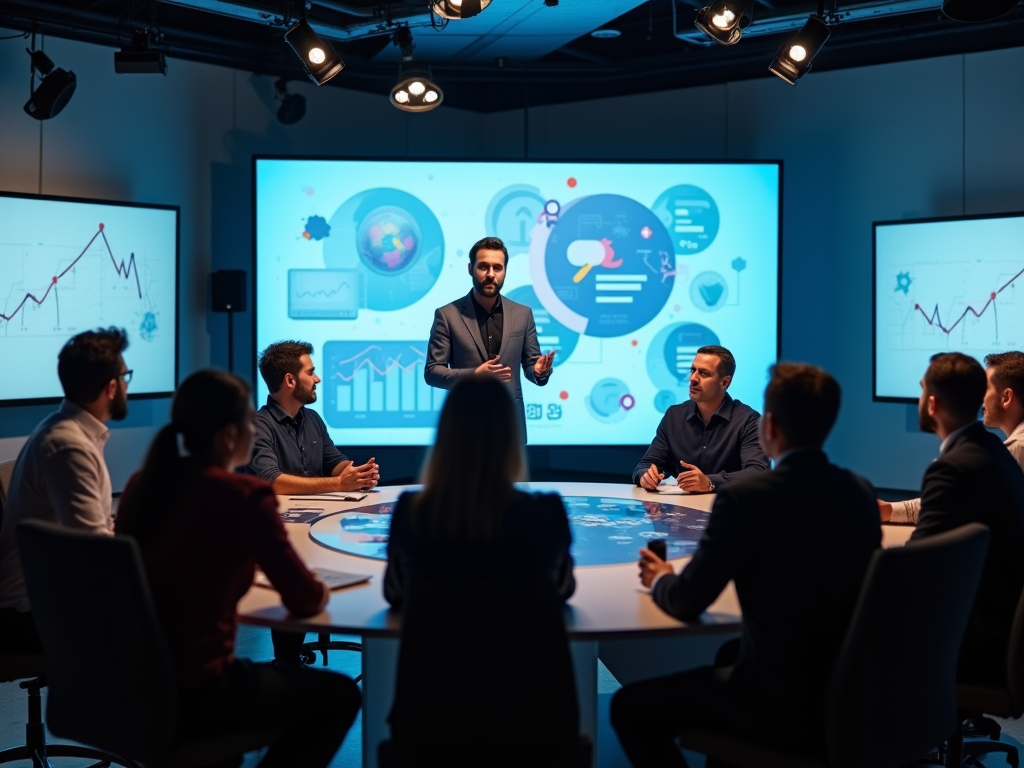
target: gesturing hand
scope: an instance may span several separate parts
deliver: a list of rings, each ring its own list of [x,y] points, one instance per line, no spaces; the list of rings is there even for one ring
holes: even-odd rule
[[[533,368],[534,371],[537,376],[546,376],[551,370],[553,365],[553,361],[556,351],[553,350],[548,353],[540,356],[535,362]]]
[[[640,557],[638,564],[640,571],[639,576],[641,581],[644,586],[649,588],[655,579],[662,574],[669,574],[673,573],[672,566],[648,549],[644,548],[639,551]]]
[[[655,490],[661,481],[665,477],[664,473],[659,473],[657,466],[651,464],[639,480],[642,488],[649,490]]]
[[[342,462],[343,470],[338,474],[340,490],[344,491],[367,490],[376,486],[379,480],[379,467],[375,462],[375,458],[371,457],[367,463],[357,466],[351,461]]]
[[[683,490],[694,492],[706,492],[711,490],[711,483],[709,478],[697,467],[684,461],[680,460],[680,464],[684,469],[677,477],[677,485]]]
[[[511,380],[512,376],[511,368],[507,366],[503,366],[499,361],[499,356],[495,355],[494,357],[478,366],[475,370],[475,374],[484,374],[495,375],[501,380],[506,382]]]

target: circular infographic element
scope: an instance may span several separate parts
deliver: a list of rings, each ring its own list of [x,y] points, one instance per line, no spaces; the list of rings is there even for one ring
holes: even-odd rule
[[[662,310],[670,295],[675,281],[675,261],[670,234],[653,213],[638,202],[620,195],[602,194],[577,199],[560,207],[556,221],[549,218],[540,226],[535,226],[531,244],[531,276],[539,298],[558,321],[577,333],[604,338],[626,335],[647,324]]]
[[[363,262],[375,272],[386,275],[394,275],[403,272],[414,262],[421,238],[419,227],[415,221],[403,210],[394,206],[384,206],[371,212],[360,222],[357,237],[359,254]]]
[[[487,235],[501,238],[509,252],[510,257],[529,250],[531,232],[536,221],[543,212],[546,200],[535,186],[522,184],[506,187],[496,194],[487,207],[485,227]]]
[[[553,367],[557,367],[568,359],[577,345],[579,335],[567,328],[552,317],[550,313],[540,302],[535,292],[531,286],[522,286],[507,293],[507,298],[530,307],[533,312],[538,341],[542,354],[555,350],[556,354],[553,360]]]
[[[728,284],[722,275],[713,271],[707,271],[699,274],[691,281],[689,295],[692,303],[699,309],[706,312],[713,312],[725,306],[728,295]]]
[[[443,266],[444,240],[440,224],[430,208],[414,196],[404,191],[390,188],[378,188],[364,191],[350,198],[335,211],[329,222],[331,236],[323,240],[324,263],[328,269],[349,270],[359,272],[359,306],[374,310],[391,311],[409,306],[424,296],[438,280]]]
[[[689,371],[698,348],[705,345],[721,344],[718,336],[712,329],[697,323],[681,322],[668,325],[657,333],[648,348],[646,359],[647,372],[653,384],[660,390],[655,397],[655,406],[662,414],[672,405],[686,400],[689,396]]]
[[[701,252],[711,245],[718,233],[720,221],[719,210],[713,198],[702,188],[691,185],[677,185],[659,195],[652,208],[662,225],[672,233],[673,247],[676,256],[690,256]]]
[[[570,521],[573,543],[571,551],[576,566],[593,566],[636,562],[638,550],[653,539],[665,540],[668,559],[674,559],[693,555],[711,514],[706,511],[654,501],[583,496],[567,496],[562,498]],[[380,560],[387,560],[387,545],[393,509],[397,502],[392,502],[361,507],[355,510],[327,515],[316,520],[310,527],[310,537],[323,546],[349,554]]]
[[[596,383],[589,394],[583,399],[588,411],[595,420],[607,424],[612,424],[623,420],[635,402],[625,382],[615,378],[605,378]]]

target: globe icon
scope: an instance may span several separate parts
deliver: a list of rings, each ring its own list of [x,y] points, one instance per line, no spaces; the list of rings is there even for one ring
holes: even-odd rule
[[[361,221],[357,233],[357,246],[360,257],[366,265],[376,272],[387,275],[394,275],[407,269],[414,261],[420,246],[421,236],[419,228],[414,218],[404,209],[394,206],[383,206],[373,210]]]

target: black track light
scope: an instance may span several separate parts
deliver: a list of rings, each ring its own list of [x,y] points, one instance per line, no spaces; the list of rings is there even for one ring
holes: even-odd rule
[[[750,9],[753,4],[752,0],[717,0],[711,4],[697,11],[694,25],[713,40],[724,45],[732,45],[738,42],[742,35],[742,30],[750,24]]]
[[[993,20],[1009,12],[1018,4],[1018,0],[944,0],[942,4],[942,11],[948,17],[954,20],[964,22],[981,22]]]
[[[341,72],[345,65],[341,59],[335,52],[329,43],[320,38],[305,20],[301,20],[285,33],[285,39],[301,61],[306,72],[312,81],[318,85],[322,85]]]
[[[32,67],[42,78],[42,82],[31,94],[29,99],[24,106],[24,111],[30,116],[38,120],[50,119],[61,112],[74,94],[78,82],[74,72],[56,68],[53,61],[41,50],[34,51],[26,49],[32,59]]]
[[[279,122],[286,125],[294,124],[301,120],[305,114],[306,108],[306,101],[303,95],[296,93],[288,93],[287,88],[287,82],[283,77],[275,81],[275,99],[280,103],[276,115]]]
[[[433,81],[429,70],[421,69],[405,69],[400,75],[399,80],[391,90],[390,97],[391,103],[398,109],[409,112],[423,112],[431,110],[440,105],[443,99],[443,93],[440,87]]]
[[[824,19],[816,15],[811,15],[803,27],[781,47],[768,70],[792,85],[796,85],[798,80],[812,68],[812,61],[830,37],[830,31]]]
[[[463,19],[478,15],[490,4],[492,0],[431,0],[430,5],[432,11],[438,16],[449,19]]]

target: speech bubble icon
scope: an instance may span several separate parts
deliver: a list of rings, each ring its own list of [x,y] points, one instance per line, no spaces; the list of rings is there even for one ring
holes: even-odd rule
[[[688,381],[692,364],[697,351],[701,346],[719,344],[719,340],[716,334],[705,326],[695,323],[686,323],[680,325],[669,333],[664,343],[663,352],[668,371],[675,377],[680,387],[688,386]]]
[[[569,263],[580,268],[573,278],[573,283],[579,283],[595,264],[601,264],[605,257],[605,246],[601,241],[590,239],[579,239],[571,242],[567,249],[566,256]]]

